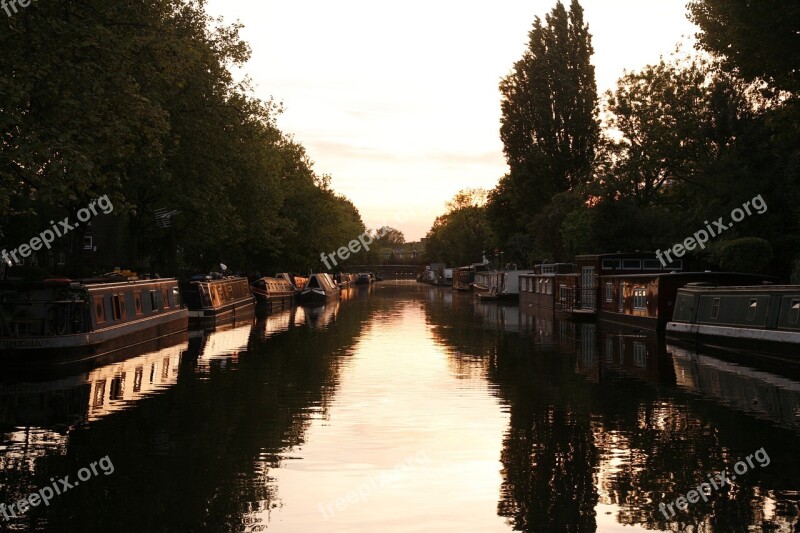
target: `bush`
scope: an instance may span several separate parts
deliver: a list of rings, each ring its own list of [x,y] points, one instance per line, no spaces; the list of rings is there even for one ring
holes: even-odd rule
[[[722,269],[727,271],[747,273],[765,273],[773,257],[773,248],[765,239],[753,237],[746,237],[723,242],[718,246],[719,264]]]

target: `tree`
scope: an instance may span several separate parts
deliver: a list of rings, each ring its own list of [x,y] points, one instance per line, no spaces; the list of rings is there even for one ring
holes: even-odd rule
[[[500,83],[502,116],[500,133],[510,171],[512,188],[524,196],[524,200],[540,207],[554,194],[575,188],[589,180],[599,132],[597,117],[597,92],[594,69],[590,62],[592,53],[591,36],[583,19],[583,10],[577,0],[573,0],[568,13],[560,1],[546,18],[544,23],[537,17],[529,34],[528,48],[509,74]]]
[[[578,190],[591,180],[593,163],[599,136],[598,100],[594,69],[590,62],[593,51],[590,34],[583,18],[583,10],[577,0],[572,0],[568,12],[560,0],[543,21],[537,17],[529,34],[529,44],[522,57],[500,84],[501,100],[501,136],[509,172],[487,196],[487,210],[492,227],[500,242],[510,245],[512,237],[517,240],[541,234],[538,223],[551,200],[558,194]],[[537,241],[530,250],[542,248]],[[555,228],[555,239],[559,240],[558,228]]]
[[[480,261],[485,250],[494,248],[494,237],[489,224],[485,207],[477,204],[481,202],[482,194],[474,194],[469,191],[461,191],[448,203],[449,209],[445,214],[438,217],[427,234],[426,253],[429,260],[437,262],[442,262],[452,265],[463,265]]]
[[[709,52],[725,59],[725,67],[750,81],[763,79],[776,89],[797,93],[800,89],[800,9],[796,0],[692,0],[688,5],[690,19],[701,28],[697,36],[699,45]]]
[[[378,233],[382,235],[381,242],[386,245],[392,246],[393,245],[400,245],[406,242],[404,235],[401,231],[394,228],[388,226],[384,226]]]
[[[110,242],[104,243],[111,265],[157,268],[160,274],[205,270],[223,261],[236,271],[317,268],[321,252],[336,249],[364,231],[356,206],[330,189],[330,177],[317,175],[302,146],[278,129],[275,120],[282,107],[253,97],[247,82],[236,83],[229,69],[248,60],[250,48],[239,37],[240,24],[226,26],[206,14],[204,0],[144,0],[135,2],[109,1],[34,3],[13,17],[0,16],[0,161],[0,235],[8,242],[25,242],[57,215],[64,217],[106,193],[113,199],[115,220]],[[169,228],[157,222],[156,212],[174,212]],[[74,244],[81,242],[83,227],[69,235]],[[77,263],[58,273],[75,272]]]
[[[711,62],[684,57],[667,62],[662,59],[657,65],[648,65],[638,72],[627,73],[618,81],[617,90],[606,94],[606,138],[601,152],[600,177],[608,194],[617,198],[628,198],[643,206],[663,202],[665,194],[678,185],[707,188],[709,184],[702,176],[733,144],[742,128],[742,123],[752,117],[754,106],[760,104],[747,96],[745,85],[724,73]]]

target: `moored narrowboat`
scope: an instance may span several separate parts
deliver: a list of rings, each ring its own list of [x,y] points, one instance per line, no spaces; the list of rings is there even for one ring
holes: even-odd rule
[[[84,361],[112,352],[178,333],[187,329],[188,311],[182,306],[178,282],[174,279],[111,282],[101,278],[73,281],[68,279],[48,280],[40,282],[0,282],[0,347],[3,361]]]
[[[606,276],[623,275],[652,274],[660,272],[680,272],[684,270],[683,260],[678,259],[668,263],[662,263],[654,252],[630,252],[626,253],[594,254],[576,256],[577,275],[576,304],[571,314],[572,318],[597,318],[606,289],[603,280]]]
[[[482,272],[486,271],[486,263],[476,263],[469,266],[461,267],[453,269],[452,282],[452,288],[457,291],[465,292],[469,292],[473,291],[473,286],[478,272]]]
[[[211,326],[254,316],[254,301],[247,278],[234,276],[224,277],[217,275],[197,276],[188,281],[181,282],[180,287],[181,293],[185,303],[189,310],[190,323],[200,326]]]
[[[668,338],[695,343],[709,347],[789,356],[796,361],[800,358],[797,351],[800,340],[800,286],[795,285],[775,286],[771,285],[718,287],[705,284],[690,284],[678,291],[672,320],[667,324],[666,333]]]
[[[290,282],[296,291],[302,290],[307,282],[308,278],[300,275],[283,272],[284,273],[278,273],[275,277],[279,279],[284,279]]]
[[[575,265],[570,263],[535,264],[533,273],[520,275],[520,305],[561,312],[568,312],[573,310],[577,303],[577,292],[578,276]]]
[[[478,293],[482,293],[487,292],[491,289],[493,277],[494,272],[490,271],[485,271],[481,272],[475,272],[475,278],[472,284],[473,292]]]
[[[271,308],[289,305],[293,302],[296,292],[293,286],[288,280],[281,278],[264,277],[257,280],[250,285],[251,291],[256,300],[256,303],[266,305]]]
[[[355,280],[356,278],[354,274],[339,272],[333,278],[337,285],[341,289],[346,289],[350,287],[355,284]]]
[[[355,285],[369,285],[371,282],[371,278],[369,273],[359,273],[356,278],[354,282]]]
[[[482,301],[515,302],[519,301],[520,287],[520,277],[531,272],[524,270],[510,270],[508,271],[497,271],[491,273],[490,282],[490,289],[486,292],[478,292],[478,298]]]
[[[727,286],[760,283],[768,280],[765,276],[724,272],[673,272],[669,273],[640,274],[603,276],[601,280],[602,290],[599,319],[606,321],[648,330],[663,332],[667,322],[672,319],[678,290],[690,283],[705,282],[717,286]]]
[[[317,273],[311,275],[305,287],[298,295],[298,300],[304,303],[325,302],[339,297],[341,292],[332,279],[327,273]]]

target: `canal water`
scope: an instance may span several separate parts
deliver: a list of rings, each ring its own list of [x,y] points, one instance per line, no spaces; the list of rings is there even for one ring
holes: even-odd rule
[[[154,531],[403,532],[584,531],[797,531],[800,523],[800,385],[792,368],[772,368],[682,349],[636,331],[616,331],[596,324],[567,322],[517,307],[475,303],[469,294],[416,284],[387,282],[347,291],[341,301],[323,307],[291,309],[213,333],[194,331],[161,345],[145,347],[91,369],[64,369],[46,376],[0,375],[0,499],[11,519],[0,514],[0,531],[148,532]],[[18,501],[38,504],[22,512]]]

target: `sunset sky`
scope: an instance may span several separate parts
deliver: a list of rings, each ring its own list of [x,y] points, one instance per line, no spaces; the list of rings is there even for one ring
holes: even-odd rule
[[[277,123],[305,146],[318,174],[331,174],[333,189],[353,200],[368,228],[389,224],[404,232],[408,241],[423,237],[450,198],[462,188],[477,187],[492,188],[507,170],[499,137],[499,82],[522,54],[535,15],[544,16],[555,4],[554,0],[504,0],[493,5],[446,0],[394,3],[359,0],[276,2],[260,0],[208,0],[208,12],[229,22],[240,20],[245,26],[241,36],[252,45],[252,58],[239,74],[251,77],[258,97],[284,102],[285,111]],[[593,58],[600,93],[612,87],[625,68],[632,71],[671,53],[679,42],[689,40],[696,29],[686,18],[685,2],[674,0],[582,0],[595,51]]]

